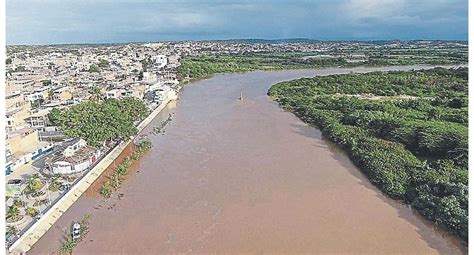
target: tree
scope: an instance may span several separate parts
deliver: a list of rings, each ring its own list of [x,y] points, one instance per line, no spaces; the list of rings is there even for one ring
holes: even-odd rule
[[[134,98],[128,98],[119,100],[111,99],[103,101],[85,101],[71,107],[61,112],[52,113],[50,116],[53,120],[67,136],[74,137],[80,137],[86,140],[91,146],[99,146],[105,142],[115,141],[127,139],[136,134],[137,130],[135,126],[135,122],[141,119],[149,113],[142,100]]]
[[[93,65],[91,65],[88,70],[88,72],[92,73],[95,72],[97,73],[100,72],[99,68],[97,66]]]
[[[52,84],[51,80],[43,80],[42,82],[43,86],[48,86]]]
[[[41,98],[36,100],[35,100],[31,102],[31,107],[34,109],[39,108],[44,101],[45,100]]]
[[[53,108],[48,115],[48,119],[52,125],[59,125],[60,123],[61,115],[61,111],[59,109],[55,108]]]
[[[6,63],[7,65],[12,63],[12,59],[11,58],[7,58],[6,61]]]

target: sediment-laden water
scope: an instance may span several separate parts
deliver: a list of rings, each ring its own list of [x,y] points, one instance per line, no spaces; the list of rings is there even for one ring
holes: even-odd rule
[[[306,125],[290,113],[284,111],[265,94],[273,83],[297,78],[338,73],[374,71],[374,67],[348,69],[300,70],[221,75],[187,85],[175,107],[171,104],[142,134],[148,134],[154,146],[142,159],[120,189],[106,202],[92,192],[83,195],[33,247],[30,254],[44,254],[59,248],[64,231],[73,220],[79,219],[86,213],[92,213],[89,235],[74,249],[74,254],[276,254],[462,254],[466,251],[454,238],[439,231],[408,208],[400,203],[387,198],[370,183],[342,152],[326,141],[318,130]],[[171,112],[173,120],[165,129],[165,134],[149,135]],[[382,69],[408,70],[414,67],[391,67]],[[245,100],[238,100],[241,91]],[[121,200],[116,196],[122,192]]]

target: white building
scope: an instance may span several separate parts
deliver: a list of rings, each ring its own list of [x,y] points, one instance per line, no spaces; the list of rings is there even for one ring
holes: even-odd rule
[[[158,68],[162,68],[166,66],[168,62],[168,60],[166,56],[164,55],[157,55],[151,58],[153,59],[151,60],[155,61],[156,64]]]
[[[106,92],[106,98],[109,99],[119,99],[121,94],[121,91],[118,89],[113,89]]]
[[[48,163],[50,167],[52,174],[71,174],[81,172],[88,169],[91,166],[97,161],[101,154],[100,150],[90,146],[89,147],[83,139],[77,138],[68,143],[66,148],[59,154],[57,154],[50,158]]]

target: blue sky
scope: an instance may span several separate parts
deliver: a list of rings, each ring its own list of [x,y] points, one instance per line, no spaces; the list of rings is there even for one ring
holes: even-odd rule
[[[145,41],[250,38],[275,39],[280,38],[305,38],[327,40],[417,39],[444,39],[467,40],[468,35],[468,0],[292,0],[214,0],[184,1],[180,0],[7,0],[6,17],[6,34],[7,44],[89,43]]]

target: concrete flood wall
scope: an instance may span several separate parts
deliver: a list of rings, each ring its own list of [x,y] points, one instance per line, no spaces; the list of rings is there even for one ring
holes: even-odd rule
[[[21,254],[27,252],[52,226],[81,196],[101,175],[123,152],[134,138],[133,136],[130,140],[122,142],[114,148],[92,169],[85,175],[56,203],[21,236],[9,247],[8,251],[13,254]],[[146,118],[137,126],[138,133],[144,129],[166,106],[170,101],[178,99],[174,93],[167,96],[167,98]]]
[[[122,163],[123,163],[124,159],[131,155],[135,150],[137,146],[136,146],[134,142],[129,142],[127,146],[122,150],[122,153],[117,156],[113,161],[102,173],[88,188],[83,195],[84,196],[92,198],[102,198],[99,192],[104,183],[108,180],[108,177],[114,174],[116,167]],[[130,170],[127,176],[133,172]],[[137,162],[133,161],[132,166]],[[132,170],[132,167],[129,169]]]

